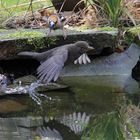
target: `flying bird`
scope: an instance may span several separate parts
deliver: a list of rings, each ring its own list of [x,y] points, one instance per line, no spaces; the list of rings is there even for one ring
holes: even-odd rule
[[[18,56],[30,57],[31,58],[38,60],[41,64],[37,69],[38,78],[42,81],[47,83],[45,84],[47,84],[52,81],[56,81],[58,78],[64,66],[70,63],[73,63],[78,64],[76,63],[83,64],[90,63],[90,59],[88,57],[85,53],[90,50],[93,50],[94,48],[90,46],[89,45],[86,41],[77,41],[76,43],[63,45],[64,46],[57,47],[41,53],[33,52],[22,52],[18,53]]]

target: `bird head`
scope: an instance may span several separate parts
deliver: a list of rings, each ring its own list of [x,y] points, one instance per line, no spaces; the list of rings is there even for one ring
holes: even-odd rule
[[[67,18],[63,15],[64,14],[60,12],[58,15],[59,18],[61,22],[64,22],[66,19]]]
[[[86,53],[86,52],[94,50],[94,47],[90,46],[89,45],[86,41],[79,41],[74,44],[78,47],[81,54]]]
[[[65,17],[61,16],[60,19],[61,22],[63,22],[67,19]]]

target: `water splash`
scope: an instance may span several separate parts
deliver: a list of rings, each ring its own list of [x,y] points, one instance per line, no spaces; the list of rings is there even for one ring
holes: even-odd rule
[[[0,74],[0,91],[3,91],[7,88],[8,80],[6,76],[2,74]]]
[[[28,88],[29,89],[27,89],[30,96],[38,105],[41,105],[42,102],[40,98],[38,97],[44,97],[50,100],[52,100],[52,98],[47,96],[47,95],[37,93],[37,92],[34,90],[40,86],[44,85],[43,84],[42,85],[38,79],[36,82],[32,83],[31,84]]]
[[[7,88],[9,87],[5,88],[5,89],[4,93],[7,94],[16,94],[14,93],[18,94],[16,93],[21,94],[29,94],[30,97],[39,105],[41,105],[42,101],[40,98],[41,97],[43,97],[49,100],[52,100],[52,98],[47,96],[47,95],[37,93],[36,88],[41,87],[39,86],[44,86],[44,84],[40,84],[42,83],[40,81],[36,81],[30,84],[31,85],[22,86],[22,82],[20,81],[19,80],[18,86],[17,86],[14,88]]]

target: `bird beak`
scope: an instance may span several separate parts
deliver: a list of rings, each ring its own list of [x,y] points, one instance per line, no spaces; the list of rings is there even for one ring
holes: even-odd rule
[[[95,48],[91,46],[88,46],[87,50],[90,51],[91,50],[95,50]]]

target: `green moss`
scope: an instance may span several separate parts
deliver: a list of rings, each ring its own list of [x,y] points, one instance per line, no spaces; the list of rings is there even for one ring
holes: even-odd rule
[[[118,113],[116,112],[110,112],[110,113],[102,115],[103,116],[98,115],[95,119],[92,120],[88,126],[88,127],[87,131],[86,129],[82,136],[82,140],[88,140],[86,139],[95,140],[115,140],[113,139],[118,140],[125,140],[125,136],[123,130],[122,123],[122,119]]]
[[[49,48],[51,45],[56,45],[56,41],[59,39],[56,37],[52,37],[54,38],[49,38],[48,37],[47,42]]]
[[[129,32],[135,35],[140,34],[140,26],[135,26],[135,27],[128,29],[128,33]]]
[[[27,40],[27,44],[33,45],[35,48],[35,50],[39,48],[40,49],[45,47],[45,43],[44,38],[38,37],[40,38],[34,37],[36,38],[31,38]]]
[[[127,44],[136,43],[138,45],[140,45],[139,39],[138,36],[140,33],[140,26],[134,26],[136,27],[128,28],[126,33],[125,34],[124,38],[126,41],[127,42],[129,43]]]
[[[0,33],[3,32],[9,31],[5,29],[0,29]]]
[[[127,122],[127,126],[130,133],[131,131],[132,136],[135,137],[139,137],[140,135],[139,134],[134,127],[132,123],[129,122],[128,124]]]
[[[29,45],[29,47],[33,47],[31,48],[36,50],[41,49],[47,46],[48,44],[48,48],[49,47],[56,44],[57,39],[58,41],[57,37],[51,37],[47,38],[47,42],[45,38],[46,34],[38,31],[32,31],[22,30],[24,29],[21,30],[14,33],[2,36],[0,36],[0,39],[16,39],[16,48],[19,50],[23,50],[23,48]],[[25,39],[24,41],[19,39],[20,38]]]
[[[24,38],[34,38],[37,37],[35,38],[40,37],[44,37],[45,35],[46,34],[38,31],[31,31],[21,30],[19,31],[18,31],[14,33],[2,36],[0,36],[0,39],[11,39]]]
[[[108,26],[104,27],[94,28],[84,25],[80,26],[71,27],[68,29],[79,31],[83,31],[89,29],[93,30],[94,31],[117,31],[118,29],[117,28]]]
[[[100,31],[117,31],[118,29],[114,27],[107,26],[105,27],[96,28],[93,30]]]

